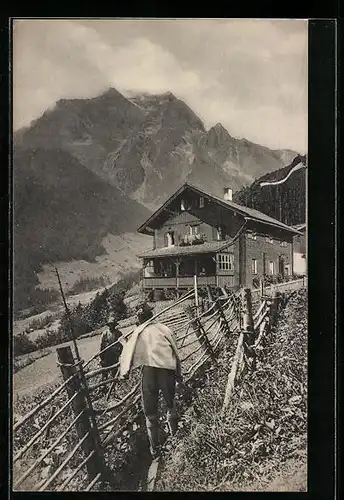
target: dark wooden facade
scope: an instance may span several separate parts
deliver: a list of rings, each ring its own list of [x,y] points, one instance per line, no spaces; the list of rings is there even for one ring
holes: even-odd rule
[[[141,255],[143,259],[143,281],[145,290],[169,288],[186,289],[193,286],[193,276],[197,275],[197,283],[201,286],[208,284],[212,286],[235,288],[242,286],[256,286],[259,279],[265,275],[291,274],[293,267],[293,238],[295,231],[291,228],[260,213],[214,197],[190,185],[185,185],[158,210],[138,231],[153,235],[153,250]],[[196,239],[198,244],[194,245]]]

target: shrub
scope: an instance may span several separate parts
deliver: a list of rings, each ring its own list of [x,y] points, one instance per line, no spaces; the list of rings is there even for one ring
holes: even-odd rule
[[[194,238],[196,239],[192,240],[192,245],[199,245],[204,243],[204,239],[202,238]]]
[[[177,296],[177,290],[175,289],[170,289],[166,288],[165,290],[164,288],[164,299],[167,300],[176,300]]]
[[[110,315],[112,313],[117,321],[127,318],[127,307],[124,301],[124,293],[120,292],[118,293],[114,286],[112,290],[106,289],[101,293],[98,292],[92,302],[84,306],[79,303],[75,308],[70,311],[70,316],[75,334],[77,337],[88,333],[105,325]],[[69,319],[66,313],[64,313],[61,319],[60,325],[58,330],[62,337],[66,337],[70,338],[70,326]]]
[[[51,326],[50,325],[53,321],[55,319],[53,315],[48,315],[44,317],[37,319],[33,319],[29,324],[28,329],[31,330],[39,330],[47,326]]]
[[[273,276],[269,275],[265,275],[264,278],[264,285],[267,286],[271,285],[273,281]]]
[[[91,278],[87,277],[78,279],[71,288],[68,293],[68,295],[76,294],[89,291],[102,287],[104,287],[110,284],[110,279],[106,276],[97,277]]]
[[[66,341],[70,340],[70,336],[69,332],[62,333],[61,331],[57,330],[53,330],[47,329],[44,334],[39,335],[36,340],[36,343],[37,349],[42,349],[56,345],[57,345]]]
[[[109,289],[111,293],[124,293],[128,291],[133,285],[138,284],[140,283],[141,275],[141,270],[136,270],[138,271],[134,271],[126,273],[121,276],[121,279],[112,286]]]
[[[207,298],[208,296],[207,288],[205,287],[202,287],[198,288],[198,296],[201,298]]]
[[[23,332],[13,337],[13,354],[15,357],[21,355],[30,353],[36,350],[37,350],[37,346],[35,342],[30,339],[26,333]]]

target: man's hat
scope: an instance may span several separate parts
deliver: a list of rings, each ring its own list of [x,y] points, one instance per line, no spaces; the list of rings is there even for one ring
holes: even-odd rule
[[[148,312],[152,312],[153,311],[153,307],[150,306],[148,302],[142,302],[138,304],[136,308],[136,313],[137,315],[141,315]]]

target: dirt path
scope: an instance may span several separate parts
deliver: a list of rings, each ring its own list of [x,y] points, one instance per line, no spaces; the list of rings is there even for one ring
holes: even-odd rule
[[[36,390],[55,381],[61,374],[60,370],[56,363],[57,359],[56,349],[63,346],[70,345],[72,346],[72,341],[48,348],[52,350],[52,352],[46,356],[39,359],[22,369],[13,376],[13,395],[20,395],[27,394]],[[81,358],[82,358],[86,361],[94,355],[99,349],[100,338],[98,334],[97,336],[81,339],[78,340],[78,346]],[[125,334],[129,332],[133,327],[121,328],[122,333]]]

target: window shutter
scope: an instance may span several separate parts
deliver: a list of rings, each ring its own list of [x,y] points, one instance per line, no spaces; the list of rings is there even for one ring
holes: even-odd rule
[[[216,227],[212,227],[212,238],[213,240],[217,240],[217,229]]]
[[[168,242],[167,233],[164,233],[164,246],[166,247],[168,246]]]

